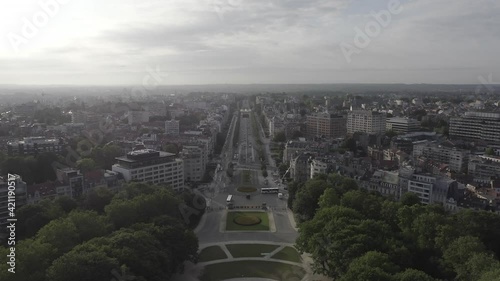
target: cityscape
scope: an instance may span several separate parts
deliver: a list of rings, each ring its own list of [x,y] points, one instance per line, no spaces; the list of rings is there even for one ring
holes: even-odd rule
[[[6,4],[6,25],[0,29],[5,39],[0,45],[0,118],[0,280],[10,281],[396,281],[500,281],[500,83],[494,82],[498,75],[498,2],[483,0],[473,5],[465,0],[419,1],[255,1],[230,0],[182,1],[85,1],[44,0],[27,4]]]

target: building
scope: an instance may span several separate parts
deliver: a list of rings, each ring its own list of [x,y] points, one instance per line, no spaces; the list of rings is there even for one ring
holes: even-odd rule
[[[441,204],[446,204],[453,190],[458,189],[458,182],[449,178],[443,177],[435,177],[428,175],[417,174],[414,170],[406,168],[400,169],[399,178],[399,183],[403,193],[410,192],[417,194],[423,204],[430,204],[434,203]]]
[[[334,138],[338,138],[345,137],[346,133],[346,117],[327,113],[318,113],[316,114],[308,115],[306,124],[307,132],[308,137],[312,138],[317,137]]]
[[[388,131],[392,131],[396,133],[407,134],[405,133],[415,132],[419,130],[420,128],[420,123],[418,120],[409,118],[394,117],[392,118],[387,118],[386,123],[386,130]]]
[[[179,120],[169,120],[165,121],[165,133],[168,135],[173,135],[178,136],[179,134]]]
[[[476,112],[466,112],[463,117],[450,118],[449,135],[451,139],[480,140],[495,143],[500,143],[500,113]]]
[[[392,172],[381,170],[376,170],[370,180],[369,188],[372,190],[377,191],[386,196],[393,196],[395,199],[400,200],[402,191],[399,183],[399,172]]]
[[[290,175],[293,180],[297,182],[306,182],[309,178],[310,180],[310,173],[311,171],[310,166],[312,159],[312,155],[308,153],[304,153],[295,158],[291,161],[290,170]]]
[[[414,144],[413,155],[415,158],[422,157],[426,159],[434,162],[448,164],[450,171],[457,172],[465,172],[467,168],[470,151],[461,149],[455,147],[444,145],[440,145],[436,143],[432,142],[422,142]]]
[[[27,203],[27,186],[26,184],[19,175],[10,174],[5,177],[0,177],[0,229],[4,230],[7,224],[7,219],[10,218],[9,213],[10,212],[8,208],[10,208],[9,203],[15,203],[15,209],[17,210]],[[9,191],[14,191],[16,196],[9,196]]]
[[[176,191],[184,189],[184,167],[182,159],[176,159],[175,154],[147,149],[129,152],[126,156],[116,158],[118,163],[112,166],[112,170],[123,175],[125,181],[149,182],[155,184],[168,184]]]
[[[208,162],[208,155],[207,151],[203,146],[187,145],[182,148],[181,156],[184,164],[184,178],[186,182],[199,182],[203,179],[206,169]]]
[[[311,161],[310,168],[310,177],[311,179],[320,174],[327,174],[329,169],[329,164],[322,161],[314,159],[314,160]]]
[[[44,152],[50,152],[59,153],[63,152],[64,148],[64,144],[62,139],[48,139],[44,137],[26,137],[19,141],[13,141],[7,143],[7,151],[9,156],[13,156],[34,155]]]
[[[492,180],[500,177],[500,158],[496,157],[480,156],[476,156],[471,158],[468,164],[468,174],[474,177],[474,181],[484,183],[488,183]]]
[[[347,120],[347,134],[351,135],[357,132],[361,132],[369,134],[384,134],[386,130],[386,114],[367,110],[353,110],[348,113]]]

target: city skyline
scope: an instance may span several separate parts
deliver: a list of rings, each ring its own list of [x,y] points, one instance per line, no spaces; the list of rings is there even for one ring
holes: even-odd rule
[[[499,59],[495,52],[500,43],[498,34],[500,3],[490,0],[470,2],[465,0],[432,2],[428,0],[412,1],[266,1],[219,0],[207,1],[115,1],[97,2],[98,1],[28,1],[8,3],[0,14],[5,22],[0,29],[2,36],[0,43],[0,84],[19,85],[142,85],[145,75],[151,75],[157,85],[250,84],[385,83],[426,84],[497,84],[499,72]]]

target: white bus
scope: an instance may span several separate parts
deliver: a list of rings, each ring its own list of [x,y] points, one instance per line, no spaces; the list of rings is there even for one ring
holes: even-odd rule
[[[264,194],[279,193],[279,188],[261,188],[261,193]]]
[[[233,203],[232,202],[233,195],[232,197],[232,195],[228,195],[226,202],[227,200],[227,204]]]

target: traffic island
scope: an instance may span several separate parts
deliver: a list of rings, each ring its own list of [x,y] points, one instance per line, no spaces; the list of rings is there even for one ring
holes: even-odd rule
[[[269,214],[266,212],[228,212],[226,219],[226,231],[270,231],[269,222]]]

